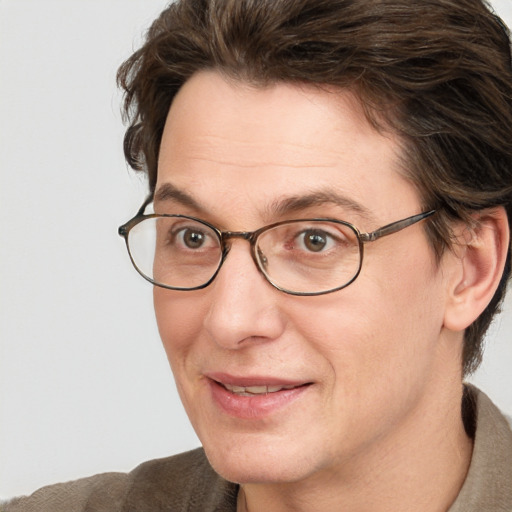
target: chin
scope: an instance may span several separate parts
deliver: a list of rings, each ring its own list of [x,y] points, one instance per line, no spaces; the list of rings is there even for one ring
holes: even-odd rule
[[[277,467],[270,462],[259,462],[256,466],[246,461],[235,461],[231,462],[224,460],[217,461],[209,458],[211,464],[215,471],[223,478],[228,481],[240,484],[280,484],[296,482],[301,480],[305,477],[295,468]]]
[[[241,446],[235,443],[227,447],[220,443],[213,446],[207,443],[203,445],[208,459],[215,471],[226,480],[240,484],[259,483],[288,483],[300,481],[314,472],[315,464],[304,456],[297,453],[297,446],[288,450],[282,444],[274,449],[269,442],[264,446],[260,443],[251,443],[248,438]]]

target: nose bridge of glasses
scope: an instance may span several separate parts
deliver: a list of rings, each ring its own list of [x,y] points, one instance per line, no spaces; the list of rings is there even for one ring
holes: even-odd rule
[[[250,232],[228,231],[223,231],[221,234],[222,241],[224,242],[228,240],[228,239],[237,238],[241,238],[250,241],[252,241],[254,233],[255,232]]]
[[[227,241],[230,239],[234,239],[239,238],[248,241],[250,244],[250,250],[252,258],[257,267],[261,272],[260,261],[264,266],[266,261],[266,257],[258,252],[258,256],[256,253],[255,246],[255,242],[259,231],[252,232],[232,231],[222,231],[221,234],[221,241],[224,248],[224,254],[223,261],[224,261],[231,248]]]

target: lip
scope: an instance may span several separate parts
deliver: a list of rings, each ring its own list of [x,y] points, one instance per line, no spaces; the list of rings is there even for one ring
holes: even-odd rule
[[[270,376],[235,376],[230,374],[218,372],[212,372],[205,375],[208,378],[222,384],[227,384],[233,386],[239,386],[243,387],[254,386],[299,386],[310,383],[309,381],[299,380],[293,380],[278,378]]]
[[[263,419],[284,409],[302,396],[311,387],[311,382],[283,379],[274,377],[252,376],[235,376],[223,373],[212,373],[206,375],[214,404],[224,413],[237,418],[249,420]],[[247,396],[234,393],[228,390],[224,385],[240,387],[287,387],[283,389],[265,394],[258,394]]]

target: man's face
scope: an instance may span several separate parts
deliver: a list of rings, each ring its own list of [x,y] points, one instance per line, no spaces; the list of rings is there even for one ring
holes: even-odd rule
[[[271,286],[256,268],[246,240],[234,239],[228,256],[214,282],[202,290],[180,292],[155,287],[154,300],[159,329],[184,406],[214,468],[225,477],[236,482],[270,482],[299,481],[311,476],[352,469],[419,435],[426,415],[434,416],[436,396],[458,368],[459,346],[453,348],[442,337],[446,285],[441,267],[436,265],[421,223],[367,245],[361,274],[349,287],[330,294],[308,297],[286,295]],[[398,172],[398,141],[372,130],[352,94],[279,83],[262,89],[226,80],[214,72],[201,72],[187,82],[173,102],[162,139],[157,188],[172,185],[172,193],[154,204],[157,213],[180,213],[202,218],[223,230],[251,231],[273,222],[299,218],[327,217],[349,221],[365,232],[421,211],[417,192]],[[339,202],[321,201],[324,192],[339,195]]]

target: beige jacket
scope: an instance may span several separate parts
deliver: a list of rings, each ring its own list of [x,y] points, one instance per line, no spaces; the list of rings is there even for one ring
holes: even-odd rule
[[[18,498],[0,506],[0,512],[208,512],[235,512],[238,486],[222,479],[211,468],[201,448],[172,457],[146,462],[128,474],[118,473],[107,473],[67,483],[44,487],[30,496]],[[476,432],[472,460],[466,480],[457,499],[448,512],[512,512],[512,431],[508,422],[485,394],[472,389],[476,403]]]

